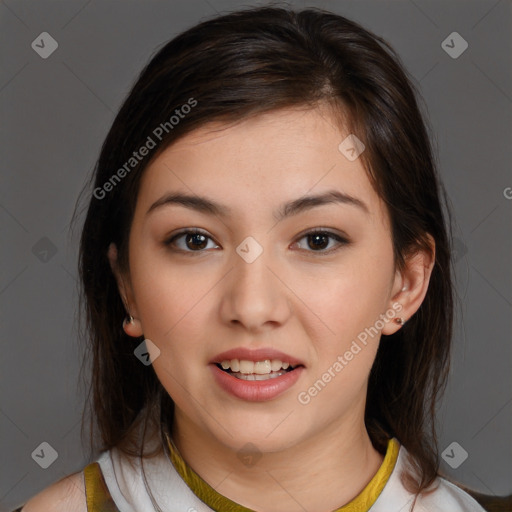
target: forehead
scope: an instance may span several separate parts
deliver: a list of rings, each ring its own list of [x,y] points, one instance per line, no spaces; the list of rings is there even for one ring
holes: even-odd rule
[[[360,198],[368,207],[371,214],[382,213],[382,202],[374,190],[360,158],[350,160],[339,147],[350,134],[343,129],[327,109],[289,109],[271,112],[230,124],[217,122],[209,123],[189,133],[167,148],[153,160],[145,171],[141,184],[138,203],[147,210],[163,193],[176,191],[215,198],[242,214],[268,207],[273,210],[275,206],[305,195],[318,194],[334,189],[351,196]]]

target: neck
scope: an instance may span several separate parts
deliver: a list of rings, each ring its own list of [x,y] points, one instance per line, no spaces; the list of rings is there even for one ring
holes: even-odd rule
[[[349,502],[362,491],[378,470],[383,460],[382,455],[375,450],[364,426],[364,422],[350,421],[328,426],[321,433],[302,441],[287,449],[273,452],[258,453],[242,461],[241,454],[200,429],[186,418],[180,417],[173,425],[173,440],[184,460],[198,475],[219,493],[233,501],[248,508],[262,512],[275,510],[278,502],[280,512],[295,512],[298,506],[306,510],[320,510],[331,511]]]

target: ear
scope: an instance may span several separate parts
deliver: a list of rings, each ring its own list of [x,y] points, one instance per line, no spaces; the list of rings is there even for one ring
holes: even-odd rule
[[[111,243],[108,250],[107,255],[110,265],[112,271],[116,280],[119,292],[127,313],[127,318],[123,319],[122,322],[123,328],[126,334],[133,337],[138,337],[143,336],[142,327],[136,308],[132,289],[129,277],[124,275],[124,273],[119,269],[117,248],[115,244]]]
[[[414,315],[421,305],[426,295],[435,261],[435,242],[431,236],[427,234],[428,240],[429,248],[420,248],[408,255],[405,260],[405,265],[403,269],[397,271],[395,274],[389,308],[396,312],[396,316],[388,321],[382,330],[382,334],[389,335],[395,333],[400,329],[402,324],[396,321],[401,318],[405,323]]]

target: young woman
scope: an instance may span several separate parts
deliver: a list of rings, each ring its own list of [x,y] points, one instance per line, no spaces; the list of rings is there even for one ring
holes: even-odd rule
[[[194,26],[165,45],[144,69],[117,116],[103,146],[97,166],[80,247],[80,265],[92,359],[93,414],[101,441],[97,460],[41,493],[22,508],[23,512],[56,511],[311,511],[483,511],[468,493],[439,476],[434,411],[447,376],[452,323],[452,290],[449,240],[441,199],[442,194],[427,133],[412,86],[394,53],[383,40],[345,18],[319,10],[294,11],[267,7],[232,13]]]

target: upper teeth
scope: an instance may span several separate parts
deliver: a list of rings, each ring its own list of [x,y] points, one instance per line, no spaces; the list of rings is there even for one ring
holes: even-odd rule
[[[262,361],[252,362],[254,361],[233,359],[231,360],[225,360],[221,362],[222,368],[226,370],[229,369],[234,372],[240,372],[244,374],[268,374],[274,371],[279,371],[281,368],[285,370],[290,367],[290,364],[277,359],[271,360],[267,359]]]

